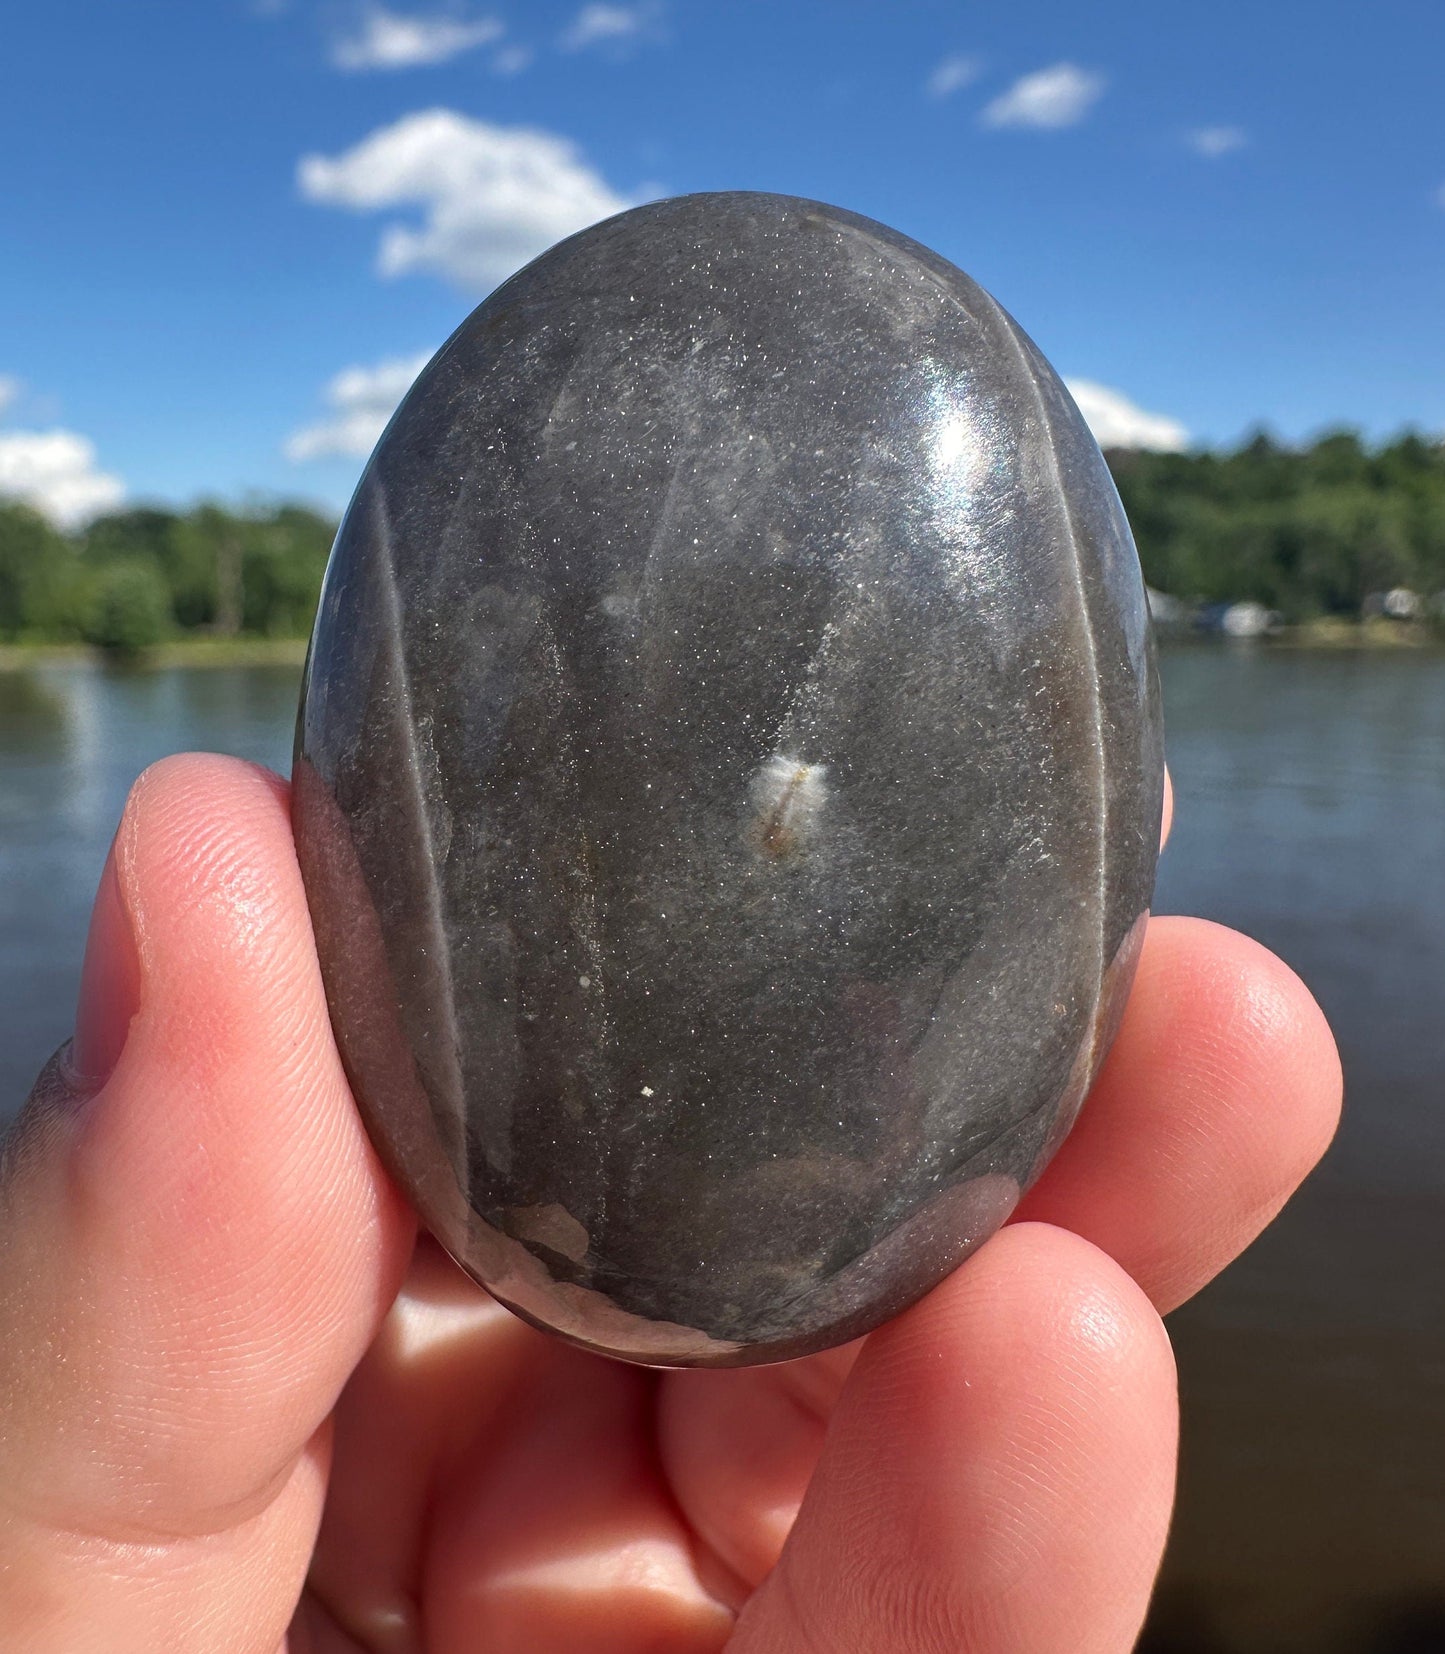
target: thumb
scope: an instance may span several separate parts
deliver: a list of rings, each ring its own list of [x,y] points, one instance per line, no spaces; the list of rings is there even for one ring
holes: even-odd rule
[[[395,1292],[410,1244],[410,1222],[364,1139],[331,1037],[281,781],[247,764],[190,756],[157,765],[135,785],[102,878],[87,948],[76,1038],[48,1067],[13,1131],[0,1166],[0,1623],[35,1654],[196,1648],[272,1653],[281,1641],[304,1576],[324,1494],[327,1414]]]
[[[740,1620],[729,1654],[795,1654],[802,1648],[844,1654],[1026,1654],[1127,1654],[1138,1634],[1165,1538],[1172,1491],[1176,1417],[1173,1366],[1162,1325],[1140,1290],[1111,1260],[1077,1236],[1040,1223],[1007,1227],[927,1299],[867,1340],[833,1416],[823,1453],[783,1556]]]

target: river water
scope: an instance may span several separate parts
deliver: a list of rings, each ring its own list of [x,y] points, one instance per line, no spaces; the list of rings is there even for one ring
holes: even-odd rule
[[[1143,1646],[1156,1654],[1431,1654],[1445,1651],[1445,654],[1408,650],[1366,653],[1184,647],[1164,656],[1168,741],[1178,800],[1175,835],[1161,869],[1157,910],[1205,914],[1253,934],[1300,970],[1326,1009],[1341,1043],[1347,1074],[1346,1124],[1322,1169],[1274,1228],[1211,1288],[1171,1319],[1185,1400],[1181,1503],[1155,1612]],[[115,674],[79,664],[0,673],[0,1120],[18,1105],[36,1068],[68,1032],[91,892],[131,779],[153,758],[188,747],[224,751],[286,768],[298,675],[291,668],[210,668]]]

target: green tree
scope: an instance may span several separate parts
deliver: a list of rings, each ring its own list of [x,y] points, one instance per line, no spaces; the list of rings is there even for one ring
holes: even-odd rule
[[[238,529],[236,516],[214,503],[203,503],[177,519],[172,533],[165,568],[178,623],[188,629],[235,630],[238,607],[236,589],[239,578],[239,559],[235,552]]]
[[[85,566],[95,575],[114,563],[153,567],[165,586],[174,625],[185,631],[206,631],[226,636],[242,632],[273,636],[301,636],[309,629],[335,525],[309,508],[287,503],[238,511],[208,500],[181,514],[148,506],[100,518],[80,537],[79,548]]]
[[[164,569],[169,555],[169,541],[178,520],[174,512],[156,507],[137,507],[120,512],[103,515],[93,520],[79,537],[79,546],[87,562],[95,566],[118,561],[130,562],[152,560]]]
[[[43,516],[25,504],[0,500],[0,637],[9,640],[30,636],[65,639],[78,633],[80,571],[75,549]]]
[[[273,636],[304,636],[310,629],[335,528],[333,523],[305,507],[284,505],[252,520],[245,550],[243,619],[246,630]]]
[[[1113,453],[1109,457],[1150,583],[1180,597],[1206,602],[1255,598],[1295,619],[1317,614],[1357,615],[1368,594],[1404,584],[1428,595],[1445,587],[1445,449],[1411,431],[1373,450],[1354,431],[1340,428],[1297,450],[1259,432],[1231,453]]]
[[[111,653],[123,656],[134,655],[164,640],[171,630],[173,620],[170,597],[163,577],[152,560],[115,561],[107,562],[92,574],[84,632],[87,641]]]

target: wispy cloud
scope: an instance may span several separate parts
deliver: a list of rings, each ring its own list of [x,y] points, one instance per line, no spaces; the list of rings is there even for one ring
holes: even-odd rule
[[[1216,159],[1245,147],[1249,141],[1247,133],[1238,126],[1217,125],[1195,128],[1185,133],[1185,141],[1188,147],[1197,154],[1208,159]]]
[[[323,394],[330,411],[324,419],[295,431],[283,446],[287,459],[299,463],[330,457],[366,458],[375,445],[399,402],[429,359],[428,352],[405,358],[390,358],[369,366],[351,366],[332,378]]]
[[[504,25],[495,18],[466,19],[458,16],[401,14],[377,5],[368,5],[354,30],[332,42],[332,63],[347,71],[394,70],[441,64],[465,52],[498,40],[504,32]]]
[[[605,3],[591,3],[583,6],[559,38],[558,44],[565,51],[580,51],[588,48],[603,47],[624,53],[645,42],[658,39],[661,8],[658,4],[621,5]]]
[[[420,226],[392,223],[383,230],[377,266],[386,277],[424,269],[444,274],[464,289],[485,291],[559,239],[628,205],[562,136],[536,129],[498,127],[443,108],[413,114],[379,129],[339,156],[304,156],[298,167],[298,186],[306,199],[363,212],[410,206],[421,209]]]
[[[942,60],[933,70],[925,82],[925,91],[932,98],[943,99],[974,82],[981,73],[982,65],[978,58],[966,55],[952,55]]]
[[[1169,416],[1144,410],[1121,392],[1090,380],[1068,379],[1067,386],[1100,448],[1127,448],[1160,451],[1181,451],[1188,445],[1189,433],[1182,423]]]
[[[1437,206],[1445,209],[1445,183],[1442,183],[1434,193],[1434,200]]]
[[[512,43],[503,46],[495,53],[491,61],[491,66],[497,74],[508,76],[517,74],[529,67],[536,55],[530,46],[517,43]]]
[[[120,503],[126,491],[121,477],[97,469],[95,445],[88,439],[67,429],[43,431],[11,431],[0,433],[0,495],[18,499],[34,507],[59,527],[72,529]]]
[[[18,399],[22,389],[21,382],[15,377],[8,375],[0,375],[0,417]]]
[[[1006,91],[987,105],[980,118],[984,125],[997,128],[1020,127],[1044,129],[1059,129],[1079,123],[1103,93],[1106,83],[1102,75],[1067,62],[1061,62],[1021,77]]]

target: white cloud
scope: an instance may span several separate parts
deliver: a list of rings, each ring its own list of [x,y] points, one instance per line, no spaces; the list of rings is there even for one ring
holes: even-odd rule
[[[956,55],[946,58],[938,64],[929,76],[925,84],[926,93],[933,98],[943,99],[975,81],[981,72],[982,65],[977,58],[963,55]]]
[[[375,131],[351,149],[335,157],[305,156],[298,166],[298,185],[306,199],[363,212],[412,205],[423,210],[420,227],[392,223],[383,230],[377,265],[386,277],[421,269],[443,273],[465,289],[487,290],[557,240],[628,206],[582,159],[574,144],[557,135],[536,129],[498,127],[443,108],[410,115]]]
[[[20,381],[12,376],[6,375],[0,375],[0,415],[4,414],[5,410],[18,399],[22,388]]]
[[[513,43],[502,47],[493,56],[492,67],[495,73],[508,76],[517,74],[524,70],[532,63],[535,54],[532,48],[522,44]]]
[[[378,441],[392,413],[429,358],[428,352],[411,357],[386,359],[371,366],[351,366],[335,376],[323,394],[332,411],[325,420],[295,431],[283,447],[287,458],[297,463],[332,457],[366,458]]]
[[[653,4],[628,6],[602,3],[584,5],[559,39],[559,44],[564,51],[578,51],[594,46],[629,47],[654,34],[660,8]]]
[[[22,499],[62,528],[76,527],[98,514],[119,504],[126,490],[120,477],[97,470],[95,445],[82,436],[61,428],[42,432],[15,431],[0,433],[0,495]]]
[[[491,17],[469,21],[459,17],[407,15],[391,12],[379,5],[371,5],[364,11],[358,31],[333,42],[332,61],[337,67],[352,71],[407,68],[440,64],[464,52],[497,40],[504,32],[503,23]]]
[[[1144,410],[1119,391],[1089,380],[1069,379],[1066,384],[1100,448],[1129,448],[1159,451],[1181,451],[1188,445],[1188,431],[1180,422],[1168,416]]]
[[[1062,62],[1021,77],[1006,91],[986,106],[980,118],[984,125],[994,127],[1025,127],[1056,129],[1075,124],[1084,117],[1103,92],[1106,84],[1103,76],[1067,62]]]
[[[1242,148],[1248,144],[1248,136],[1242,128],[1231,126],[1210,126],[1190,130],[1185,136],[1185,143],[1197,154],[1208,159],[1215,159]]]

